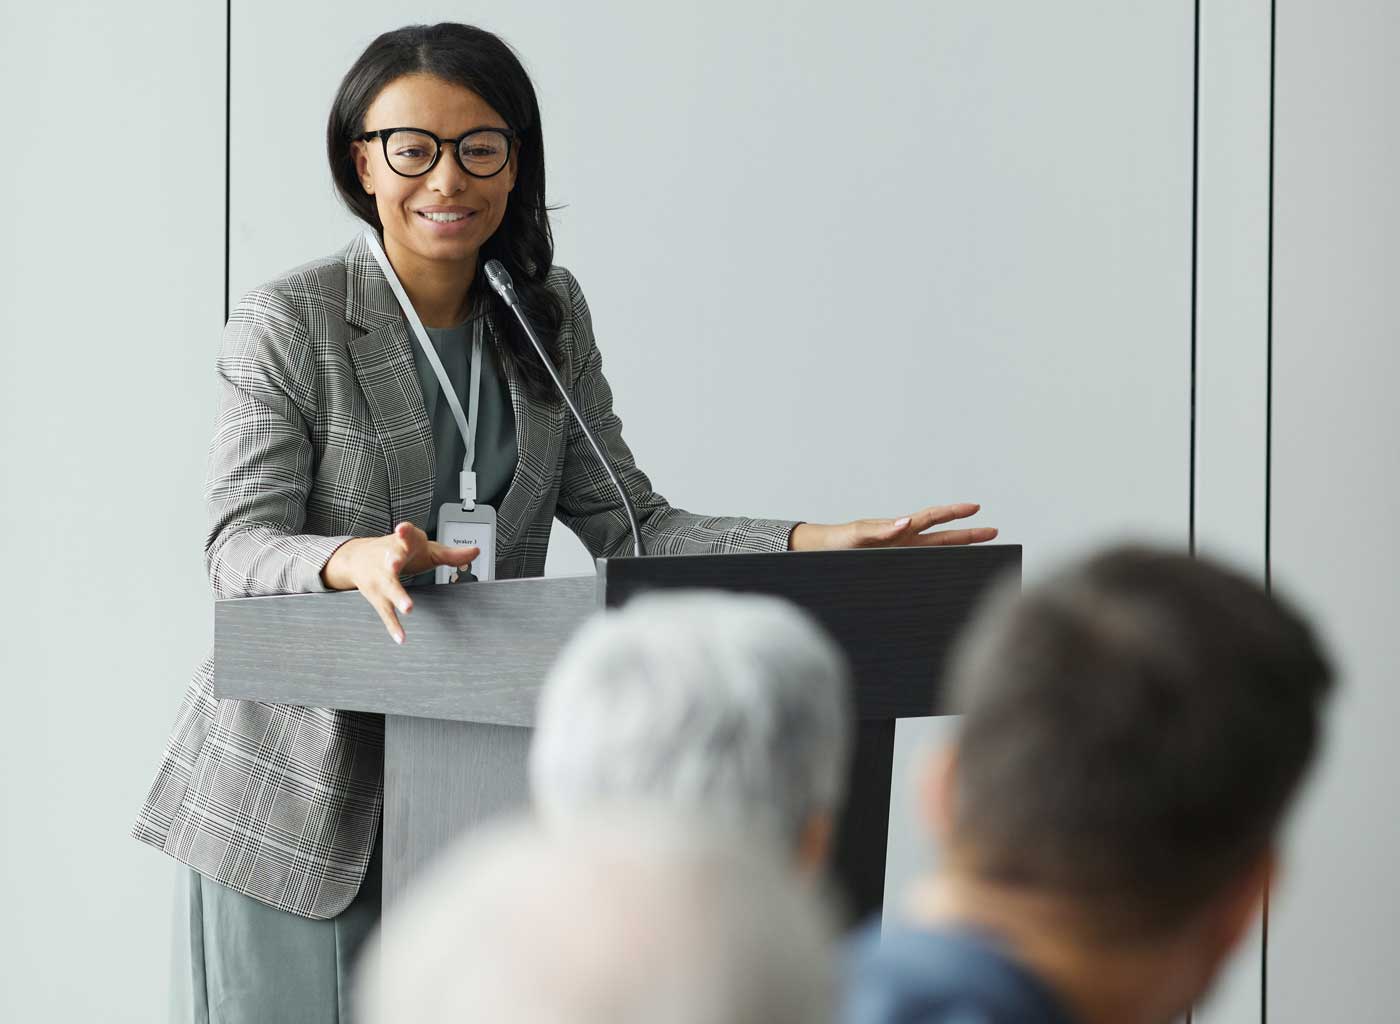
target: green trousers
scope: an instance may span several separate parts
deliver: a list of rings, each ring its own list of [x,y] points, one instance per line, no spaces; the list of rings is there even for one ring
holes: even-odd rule
[[[315,920],[280,911],[182,867],[177,880],[171,1024],[342,1024],[352,1021],[350,999],[356,956],[380,917],[381,891],[380,849],[377,842],[362,887],[353,902],[333,920]]]

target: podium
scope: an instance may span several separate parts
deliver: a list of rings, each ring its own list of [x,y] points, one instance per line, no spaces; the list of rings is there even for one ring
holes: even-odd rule
[[[832,871],[854,917],[879,911],[883,897],[895,724],[898,719],[944,713],[940,675],[950,644],[990,585],[1021,574],[1019,545],[974,546],[600,559],[595,576],[526,579],[416,588],[403,646],[392,643],[374,611],[357,592],[246,598],[217,602],[215,617],[215,694],[220,697],[383,714],[385,720],[383,891],[386,907],[398,899],[418,869],[455,836],[492,818],[527,807],[527,749],[538,692],[558,652],[577,628],[601,607],[616,607],[640,592],[681,588],[705,588],[776,595],[803,607],[833,635],[851,662],[857,720],[848,797],[836,837]]]

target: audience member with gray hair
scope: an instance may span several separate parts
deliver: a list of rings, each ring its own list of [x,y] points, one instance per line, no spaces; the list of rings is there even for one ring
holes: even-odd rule
[[[953,750],[930,759],[922,806],[941,847],[941,864],[914,888],[903,922],[863,936],[854,950],[846,1018],[851,1024],[938,1024],[971,1020],[1030,1024],[1162,1024],[1181,1017],[1201,998],[1257,914],[1274,867],[1281,826],[1315,754],[1332,676],[1326,657],[1306,623],[1289,607],[1237,572],[1175,552],[1127,547],[1107,552],[1064,571],[1022,594],[1005,593],[978,617],[951,664],[948,681],[962,718]]]
[[[838,648],[806,614],[779,598],[709,592],[673,592],[643,596],[588,623],[566,648],[548,678],[541,697],[530,759],[530,780],[537,810],[549,821],[587,816],[600,806],[631,803],[654,804],[747,831],[766,830],[787,845],[806,869],[824,865],[846,783],[851,744],[851,710],[847,664]]]
[[[819,1024],[832,1019],[834,998],[830,917],[815,893],[772,855],[771,845],[747,846],[731,831],[712,832],[694,821],[604,816],[589,824],[548,824],[533,820],[500,827],[451,850],[414,886],[401,906],[390,910],[361,968],[357,1018],[372,1024],[464,1024],[471,1021],[540,1024]]]

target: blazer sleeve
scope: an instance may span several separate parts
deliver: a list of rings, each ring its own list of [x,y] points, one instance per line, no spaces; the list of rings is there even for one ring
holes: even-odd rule
[[[216,424],[209,455],[205,495],[208,518],[204,565],[217,598],[327,591],[319,573],[335,550],[350,538],[303,534],[308,496],[314,479],[314,448],[309,428],[317,405],[317,376],[308,331],[292,305],[276,291],[264,288],[250,293],[230,316],[217,362],[218,395]]]
[[[646,474],[639,469],[622,435],[622,422],[614,412],[612,395],[593,334],[590,312],[578,282],[564,270],[569,312],[563,329],[571,334],[570,389],[575,402],[609,455],[634,506],[649,554],[667,554],[786,551],[795,521],[700,515],[672,507],[652,486]],[[632,552],[631,532],[621,501],[579,427],[566,412],[566,445],[556,516],[579,536],[594,557],[614,557]]]

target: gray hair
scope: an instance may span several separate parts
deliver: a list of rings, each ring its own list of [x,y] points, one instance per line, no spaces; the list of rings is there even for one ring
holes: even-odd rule
[[[541,697],[530,761],[530,777],[537,810],[551,818],[581,814],[598,805],[621,802],[649,802],[702,812],[741,827],[767,828],[794,845],[814,814],[837,812],[843,799],[851,745],[850,687],[845,659],[832,640],[806,614],[785,601],[765,596],[694,592],[645,595],[588,623],[566,648],[548,678]]]
[[[587,825],[549,826],[534,820],[518,822],[479,834],[442,857],[386,917],[381,935],[372,940],[359,977],[357,1011],[369,1024],[504,1021],[520,1024],[815,1024],[831,1020],[835,986],[831,915],[814,889],[773,858],[770,847],[745,844],[731,832],[702,830],[694,822],[606,815]]]

